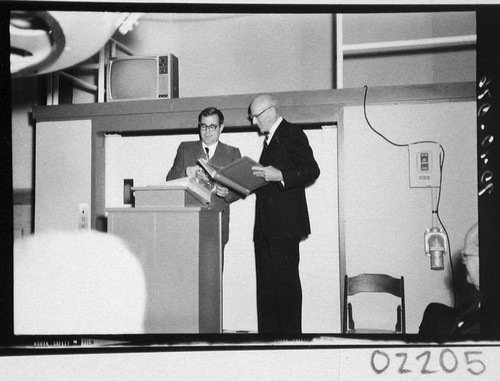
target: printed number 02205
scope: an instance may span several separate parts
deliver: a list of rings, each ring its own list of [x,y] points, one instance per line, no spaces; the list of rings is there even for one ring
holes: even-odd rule
[[[432,374],[442,371],[446,373],[453,373],[459,369],[460,362],[455,352],[448,348],[444,348],[439,355],[439,369],[431,363],[431,358],[438,352],[427,350],[415,357],[418,362],[421,363],[420,374]],[[478,357],[482,356],[482,351],[463,351],[466,370],[473,375],[480,375],[486,371],[486,365]],[[375,373],[380,374],[388,370],[391,364],[391,357],[386,353],[379,350],[374,350],[371,356],[371,368]],[[409,368],[408,359],[408,353],[404,352],[399,352],[394,355],[398,360],[396,363],[398,373],[403,374],[412,372],[413,370]]]

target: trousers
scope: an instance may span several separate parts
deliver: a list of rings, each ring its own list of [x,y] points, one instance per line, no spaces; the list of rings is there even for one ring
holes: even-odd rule
[[[268,239],[261,235],[254,241],[255,251],[257,298],[258,332],[264,334],[299,334],[303,331],[301,327],[302,313],[302,292],[299,274],[299,250],[300,238],[286,239]]]

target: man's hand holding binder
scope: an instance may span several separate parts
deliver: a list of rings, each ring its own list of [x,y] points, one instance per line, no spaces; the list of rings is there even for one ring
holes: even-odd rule
[[[252,169],[254,176],[264,178],[264,180],[269,182],[278,181],[283,181],[283,177],[282,172],[278,169],[272,166],[263,167],[261,166],[254,166],[250,169]]]

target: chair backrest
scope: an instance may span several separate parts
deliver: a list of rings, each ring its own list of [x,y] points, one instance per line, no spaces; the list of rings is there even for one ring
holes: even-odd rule
[[[394,278],[385,274],[361,274],[350,278],[346,276],[348,285],[347,290],[349,296],[361,292],[379,292],[388,293],[401,298],[404,294],[404,290],[403,277],[399,278]]]
[[[400,304],[397,309],[397,321],[395,333],[405,333],[405,308],[404,285],[404,277],[396,278],[390,276],[386,274],[360,274],[352,277],[345,275],[344,292],[343,328],[342,326],[343,333],[347,333],[349,329],[354,329],[354,322],[352,318],[352,307],[349,302],[349,296],[364,292],[371,292],[388,293],[400,298]],[[349,319],[349,328],[348,325],[348,317]]]

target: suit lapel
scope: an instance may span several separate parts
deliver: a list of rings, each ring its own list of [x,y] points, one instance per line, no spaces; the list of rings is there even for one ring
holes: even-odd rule
[[[207,156],[206,152],[202,144],[202,142],[200,139],[199,143],[198,148],[199,146],[198,151],[199,158],[207,159]],[[209,162],[212,162],[212,159],[215,153],[210,151],[209,154],[210,155]]]
[[[266,165],[269,148],[270,147],[266,147],[265,142],[263,144],[263,149],[261,155],[259,159],[259,164]]]
[[[225,159],[225,150],[223,145],[224,144],[219,141],[216,148],[214,152],[211,152],[210,162],[214,164],[214,165],[221,166],[220,162]]]
[[[219,141],[217,145],[217,147],[214,152],[211,152],[211,159],[217,160],[221,154],[221,144],[223,144]]]
[[[280,137],[280,133],[282,130],[286,120],[282,120],[282,121],[278,126],[274,133],[272,138],[267,147],[267,149],[263,142],[263,150],[260,158],[259,163],[263,165],[268,165],[274,156],[279,145]]]
[[[206,156],[201,140],[199,140],[197,146],[197,154],[199,157],[197,158],[205,158]]]

